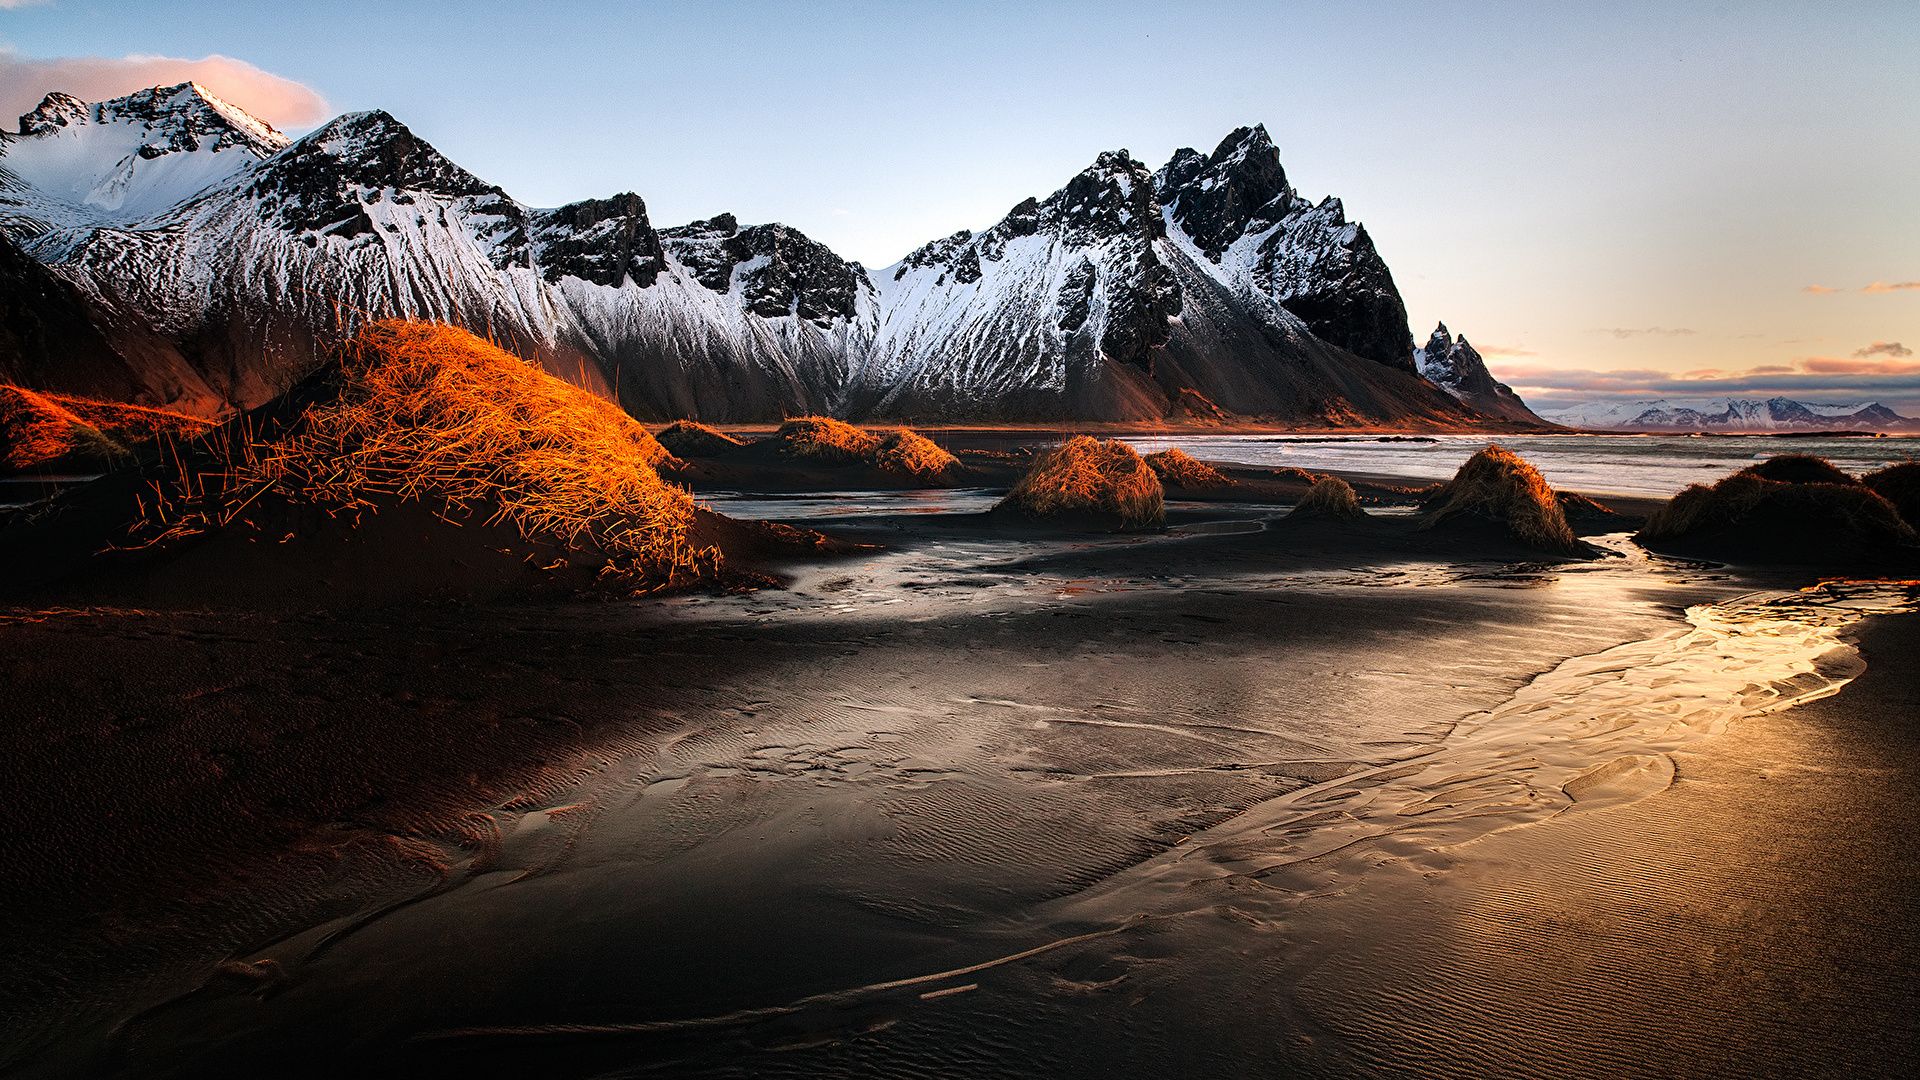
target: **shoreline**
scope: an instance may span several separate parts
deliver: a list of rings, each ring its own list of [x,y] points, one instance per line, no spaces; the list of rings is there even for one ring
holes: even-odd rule
[[[1555,830],[1667,803],[1745,729],[1686,746],[1669,790],[1649,791],[1645,768],[1604,773],[1607,807],[1522,823],[1565,797],[1517,763],[1528,749],[1416,768],[1555,670],[1587,660],[1634,675],[1645,662],[1605,658],[1682,632],[1682,608],[1811,579],[1660,560],[1614,544],[1614,557],[1561,563],[1476,533],[1420,532],[1391,514],[1355,526],[1278,518],[1250,487],[1179,510],[1163,534],[1087,535],[993,528],[969,514],[908,512],[804,522],[887,547],[795,563],[786,589],[594,604],[505,600],[322,610],[0,609],[14,718],[0,748],[18,790],[58,786],[56,810],[22,799],[0,813],[15,979],[0,995],[15,1066],[34,1076],[364,1068],[406,1060],[420,1073],[591,1075],[637,1061],[721,1076],[779,1061],[802,1075],[933,1070],[970,1029],[1013,1032],[1007,1056],[980,1059],[980,1075],[1010,1075],[1039,1063],[1061,1077],[1108,1074],[1132,1061],[1291,1064],[1310,1076],[1378,1070],[1379,1005],[1434,977],[1429,1004],[1453,1002],[1465,961],[1426,928],[1460,928],[1506,865],[1591,876],[1580,837],[1630,848],[1635,832]],[[1497,1023],[1445,1017],[1458,1057],[1409,1055],[1444,1072],[1516,1037]],[[1083,1056],[1056,1060],[1020,1032],[1076,1030]],[[529,1041],[418,1041],[423,1033],[501,1028],[534,1032]],[[1588,711],[1631,721],[1644,699],[1602,688]],[[1353,966],[1376,939],[1429,958]],[[1569,945],[1550,934],[1510,959],[1522,966]],[[568,1030],[639,1022],[644,1031],[577,1039]],[[1491,997],[1526,1019],[1547,1000]],[[1270,1004],[1279,1026],[1232,1024]],[[1591,1061],[1633,1065],[1613,1043]],[[966,970],[902,991],[895,981]],[[1653,940],[1629,959],[1658,962]]]

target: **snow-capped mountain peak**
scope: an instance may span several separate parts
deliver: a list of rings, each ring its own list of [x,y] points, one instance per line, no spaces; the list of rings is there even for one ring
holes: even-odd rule
[[[404,231],[410,218],[416,227],[449,226],[445,211],[452,209],[497,268],[532,266],[531,222],[527,211],[499,188],[484,182],[451,161],[386,112],[377,110],[343,115],[293,143],[262,164],[246,178],[244,197],[288,232],[350,240],[372,237],[376,230]],[[436,205],[415,207],[425,198]]]
[[[990,228],[935,240],[876,276],[784,224],[744,225],[728,214],[660,230],[633,192],[534,210],[454,163],[387,112],[347,114],[290,143],[188,84],[94,105],[54,94],[0,142],[0,225],[109,326],[129,397],[210,411],[255,405],[292,386],[368,318],[439,318],[481,331],[561,375],[620,399],[638,415],[760,421],[798,412],[981,419],[1120,419],[1236,415],[1325,424],[1415,422],[1470,427],[1476,414],[1413,373],[1403,310],[1384,265],[1335,199],[1311,205],[1293,193],[1264,129],[1238,129],[1206,157],[1186,150],[1157,175],[1123,149],[1102,153],[1050,195],[1022,200]],[[58,389],[59,363],[43,357],[21,376]],[[108,214],[99,178],[117,169],[119,201]],[[1398,311],[1405,354],[1397,357],[1390,320]],[[56,149],[88,168],[51,168]]]
[[[1217,268],[1215,276],[1236,286],[1249,286],[1303,321],[1318,337],[1387,366],[1413,373],[1413,345],[1404,305],[1388,269],[1363,226],[1346,220],[1342,203],[1331,196],[1314,205],[1293,189],[1264,127],[1237,128],[1208,156],[1183,148],[1154,176],[1158,197],[1164,207],[1170,235]]]
[[[777,223],[741,228],[733,214],[726,213],[661,232],[662,243],[701,285],[715,292],[728,293],[738,290],[748,312],[766,318],[794,316],[824,327],[856,316],[856,299],[864,288],[870,288],[863,270],[797,230]]]
[[[666,264],[661,238],[650,222],[643,199],[630,192],[604,199],[590,199],[553,209],[533,211],[533,237],[543,276],[550,284],[568,276],[603,286],[617,286],[628,281],[642,288],[652,285]]]
[[[1165,195],[1172,195],[1167,207],[1170,217],[1211,260],[1217,263],[1227,247],[1247,233],[1270,227],[1292,209],[1296,195],[1288,182],[1278,154],[1263,125],[1232,131],[1208,157],[1183,147],[1155,178]]]
[[[287,136],[194,83],[184,83],[90,104],[64,93],[49,93],[36,109],[22,116],[18,133],[0,134],[0,216],[20,233],[30,235],[60,229],[137,224],[162,214],[210,186],[226,181],[289,145]]]
[[[1534,423],[1542,422],[1509,387],[1494,378],[1481,356],[1464,335],[1454,336],[1443,322],[1437,325],[1425,346],[1415,352],[1415,365],[1420,374],[1450,394],[1482,412],[1518,421]]]
[[[1708,431],[1861,430],[1903,431],[1920,430],[1920,420],[1910,419],[1877,402],[1859,403],[1805,402],[1778,396],[1766,399],[1700,398],[1593,401],[1543,412],[1548,419],[1570,427],[1640,431]]]

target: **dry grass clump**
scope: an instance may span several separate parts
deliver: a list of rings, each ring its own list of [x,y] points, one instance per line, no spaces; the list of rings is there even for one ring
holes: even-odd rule
[[[805,416],[786,420],[773,436],[784,452],[794,456],[814,458],[834,462],[870,462],[880,446],[880,438],[876,434],[839,420],[822,416]]]
[[[1920,530],[1920,461],[1905,461],[1863,476],[1862,483],[1892,504],[1907,523]]]
[[[1818,459],[1813,460],[1843,478],[1841,482],[1812,481],[1790,482],[1767,478],[1759,467],[1746,468],[1711,485],[1691,485],[1649,516],[1637,539],[1655,546],[1721,556],[1798,563],[1845,562],[1872,559],[1916,543],[1915,533],[1893,504],[1875,490]],[[1826,471],[1797,465],[1785,475],[1819,476]]]
[[[1146,455],[1144,459],[1165,484],[1194,489],[1229,486],[1233,484],[1232,480],[1216,469],[1192,457],[1177,447]]]
[[[881,436],[880,444],[874,453],[874,463],[882,469],[922,477],[938,476],[959,463],[957,458],[930,440],[909,429],[896,429]]]
[[[687,419],[674,421],[655,437],[667,451],[677,458],[700,458],[717,456],[733,449],[747,445],[744,441],[709,426]]]
[[[1051,518],[1094,521],[1111,528],[1146,528],[1165,523],[1163,491],[1159,478],[1132,447],[1118,440],[1101,440],[1081,434],[1043,455],[995,509],[1012,510],[1030,518]]]
[[[1765,480],[1795,484],[1822,483],[1826,484],[1851,485],[1859,481],[1822,458],[1813,455],[1787,454],[1770,458],[1741,471]]]
[[[1572,554],[1581,549],[1553,489],[1533,466],[1514,453],[1496,445],[1490,445],[1470,458],[1449,482],[1441,486],[1423,505],[1429,514],[1424,527],[1430,528],[1468,515],[1504,525],[1511,536],[1526,545],[1558,553]]]
[[[337,388],[267,437],[236,437],[210,524],[223,524],[268,491],[340,511],[378,513],[383,500],[426,500],[445,518],[474,517],[515,526],[523,538],[597,552],[605,559],[600,576],[646,588],[713,578],[720,568],[721,552],[693,543],[695,507],[687,492],[662,481],[653,467],[673,459],[646,429],[618,408],[460,329],[441,324],[387,320],[372,324],[346,346],[337,375]]]
[[[1357,494],[1349,483],[1339,477],[1324,475],[1316,479],[1300,503],[1290,512],[1289,516],[1340,518],[1347,519],[1365,517],[1365,511],[1361,508]]]
[[[0,383],[0,471],[26,470],[70,458],[102,463],[132,456],[137,448],[164,438],[194,438],[215,426],[209,421],[159,409],[86,399]]]
[[[783,452],[793,456],[844,464],[862,464],[923,479],[935,478],[959,463],[957,458],[909,428],[877,433],[830,417],[807,416],[787,420],[776,432],[774,438]]]

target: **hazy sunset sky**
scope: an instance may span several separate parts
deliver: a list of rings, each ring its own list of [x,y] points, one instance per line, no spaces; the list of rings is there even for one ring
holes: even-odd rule
[[[0,115],[15,116],[52,88],[96,98],[193,76],[296,133],[337,112],[384,107],[463,166],[536,206],[633,189],[663,226],[730,209],[746,221],[781,220],[876,268],[939,235],[992,224],[1022,197],[1052,192],[1105,148],[1125,147],[1157,168],[1180,145],[1209,150],[1233,126],[1264,122],[1304,195],[1338,194],[1390,262],[1420,339],[1438,318],[1478,343],[1496,371],[1539,406],[1613,395],[1768,394],[1883,400],[1920,415],[1920,8],[1906,2],[1842,4],[989,4],[235,3],[0,0]]]

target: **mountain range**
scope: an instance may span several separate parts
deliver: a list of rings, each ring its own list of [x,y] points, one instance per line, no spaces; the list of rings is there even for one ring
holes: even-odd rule
[[[1542,423],[1489,373],[1470,345],[1441,331],[1417,352],[1388,266],[1336,198],[1308,201],[1291,186],[1263,127],[1234,130],[1210,154],[1184,148],[1155,170],[1121,150],[1104,153],[1050,196],[1023,200],[990,228],[931,241],[892,266],[870,271],[784,224],[744,225],[728,214],[661,229],[632,192],[547,209],[526,206],[452,162],[386,112],[348,113],[295,140],[190,82],[92,104],[55,92],[0,138],[0,277],[11,285],[0,305],[0,378],[39,388],[214,413],[256,405],[286,390],[366,320],[391,316],[444,320],[476,330],[646,417],[758,422],[810,411],[850,417],[987,421],[1251,420],[1313,426],[1393,425],[1466,430]]]
[[[1562,426],[1592,430],[1753,432],[1842,430],[1902,432],[1920,430],[1920,420],[1903,416],[1881,403],[1836,404],[1798,401],[1782,397],[1763,399],[1712,398],[1704,399],[1603,400],[1543,411],[1542,416]]]

